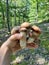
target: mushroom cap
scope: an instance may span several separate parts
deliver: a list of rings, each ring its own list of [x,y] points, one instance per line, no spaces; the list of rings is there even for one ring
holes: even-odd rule
[[[36,32],[37,33],[41,34],[41,30],[38,26],[34,25],[32,26],[32,30]]]
[[[25,28],[30,27],[30,23],[29,22],[26,22],[22,23],[20,27],[23,28]]]
[[[11,35],[16,34],[14,33],[19,33],[20,26],[15,26],[11,31]]]
[[[20,28],[20,32],[26,32],[28,30],[25,28]]]

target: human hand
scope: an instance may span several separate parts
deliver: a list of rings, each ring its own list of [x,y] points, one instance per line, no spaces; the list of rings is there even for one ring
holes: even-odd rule
[[[15,34],[10,36],[7,40],[7,41],[4,42],[1,47],[2,48],[8,47],[12,52],[16,52],[15,51],[20,49],[21,48],[19,42],[19,40],[23,37],[22,34],[18,33]]]

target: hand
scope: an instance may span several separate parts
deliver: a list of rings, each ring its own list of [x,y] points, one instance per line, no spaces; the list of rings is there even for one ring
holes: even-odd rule
[[[0,47],[3,48],[7,47],[11,50],[13,51],[11,52],[15,52],[15,51],[20,49],[21,48],[19,42],[18,41],[23,37],[20,33],[16,33],[18,34],[11,35],[7,41],[3,43],[4,44]]]
[[[0,64],[2,65],[10,65],[10,60],[11,50],[14,54],[15,51],[21,49],[19,43],[16,42],[19,41],[23,36],[19,33],[16,34],[12,35],[6,40],[8,41],[5,41],[2,45],[0,49]],[[8,63],[9,64],[7,64],[7,63]]]

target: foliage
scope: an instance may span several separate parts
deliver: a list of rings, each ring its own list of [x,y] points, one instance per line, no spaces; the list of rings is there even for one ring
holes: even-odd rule
[[[8,1],[9,12],[7,13],[6,9],[7,11],[7,1],[6,3],[7,0],[0,0],[0,24],[2,28],[2,26],[5,27],[6,25],[6,28],[8,23],[7,22],[7,14],[9,13],[8,17],[9,15],[8,19],[9,17],[9,21],[10,27],[13,27],[15,25],[19,25],[23,22],[28,21],[32,23],[35,23],[40,22],[44,20],[47,20],[49,17],[49,1],[47,0],[8,0]],[[3,24],[4,24],[4,25],[3,26]]]

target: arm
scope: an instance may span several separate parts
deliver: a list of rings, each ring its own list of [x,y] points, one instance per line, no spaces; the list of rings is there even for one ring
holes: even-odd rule
[[[1,48],[0,49],[0,65],[10,65],[10,56],[12,52],[14,52],[15,49],[13,47],[17,46],[16,43],[16,41],[22,38],[22,35],[20,34],[15,34],[11,36],[10,36],[8,40],[2,44]]]
[[[0,51],[0,65],[10,65],[10,61],[12,60],[10,60],[11,50],[8,50],[10,49],[6,46],[7,42],[7,41],[1,46]]]

